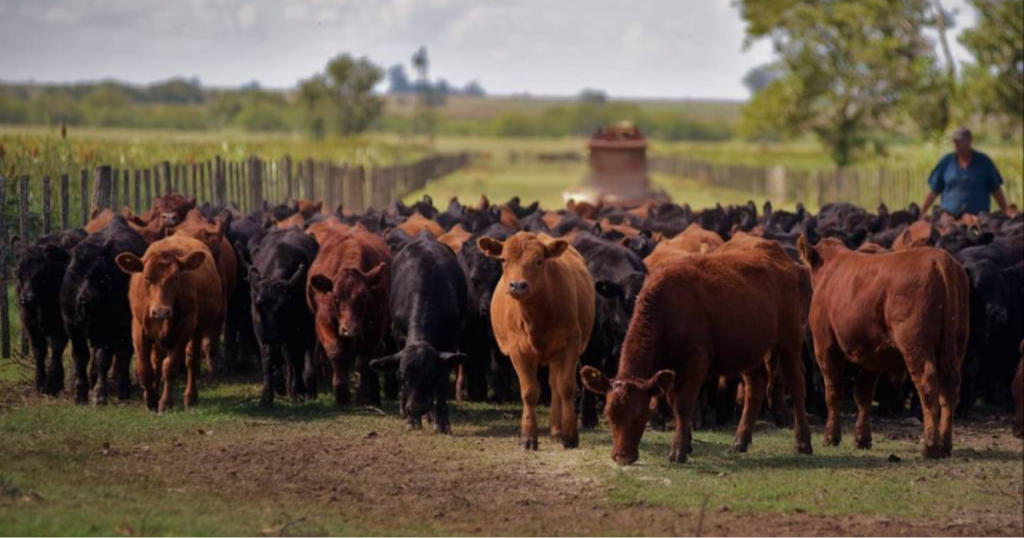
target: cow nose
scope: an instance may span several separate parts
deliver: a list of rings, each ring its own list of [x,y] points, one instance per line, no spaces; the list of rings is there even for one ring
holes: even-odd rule
[[[20,296],[19,300],[21,305],[28,305],[34,302],[36,297],[33,293],[25,293]]]
[[[339,329],[339,333],[341,337],[346,338],[351,338],[356,336],[356,330],[354,327],[346,326],[342,325]]]
[[[616,463],[622,466],[632,465],[638,458],[638,455],[630,455],[623,453],[617,453],[612,456]]]
[[[515,295],[520,295],[524,293],[528,290],[528,283],[522,279],[518,281],[511,281],[509,284],[509,290],[510,294]]]
[[[172,309],[165,307],[161,307],[157,308],[153,308],[151,312],[152,318],[158,320],[165,320],[170,318],[172,313]]]
[[[163,221],[166,225],[171,226],[176,225],[176,214],[172,213],[163,213],[162,216]]]

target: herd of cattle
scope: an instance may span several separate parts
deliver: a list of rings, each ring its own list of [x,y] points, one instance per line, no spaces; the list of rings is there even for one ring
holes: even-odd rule
[[[515,198],[503,204],[463,205],[455,198],[441,211],[429,199],[356,214],[303,200],[242,215],[232,208],[197,207],[194,199],[171,194],[157,198],[147,213],[98,211],[84,228],[46,236],[30,244],[13,237],[19,310],[35,357],[37,391],[54,395],[64,388],[63,352],[71,341],[74,401],[105,403],[112,384],[121,399],[131,396],[131,356],[136,356],[134,376],[149,410],[169,410],[175,377],[186,371],[185,407],[195,406],[201,367],[216,376],[242,371],[260,357],[263,404],[284,393],[295,399],[316,397],[321,374],[329,374],[335,402],[350,403],[350,380],[357,380],[355,402],[373,406],[384,396],[399,399],[401,414],[416,428],[426,415],[438,432],[450,432],[448,402],[454,373],[455,399],[507,401],[518,385],[523,404],[521,445],[530,450],[538,446],[537,404],[550,400],[551,435],[569,449],[579,444],[578,426],[594,427],[601,402],[613,434],[613,458],[623,465],[635,462],[644,428],[675,418],[670,461],[684,462],[692,449],[691,430],[709,420],[730,421],[736,405],[742,406],[734,450],[745,451],[765,400],[780,424],[792,424],[799,453],[812,453],[807,412],[826,412],[825,443],[839,444],[844,388],[854,387],[857,447],[871,447],[870,410],[877,397],[880,412],[904,412],[909,405],[923,416],[925,456],[944,457],[951,453],[953,414],[965,415],[979,399],[1004,408],[1016,404],[1015,433],[1024,435],[1024,346],[1024,220],[1021,215],[920,215],[917,206],[891,212],[883,205],[874,214],[850,204],[828,204],[816,215],[746,205],[694,210],[686,205],[647,203],[630,209],[570,202],[564,210],[546,211]]]

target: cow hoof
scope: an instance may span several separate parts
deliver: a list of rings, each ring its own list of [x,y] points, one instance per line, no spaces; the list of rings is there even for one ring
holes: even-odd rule
[[[451,434],[451,428],[449,423],[443,423],[439,422],[435,424],[435,432],[441,434]]]
[[[97,391],[90,394],[90,401],[93,405],[100,406],[106,405],[108,400],[106,392],[101,391]]]
[[[810,443],[798,443],[796,446],[796,451],[798,454],[809,455],[813,455],[813,449]]]
[[[536,451],[539,447],[538,439],[535,437],[525,437],[521,439],[521,446],[526,450],[531,450]]]
[[[669,463],[678,463],[682,464],[686,463],[688,458],[687,451],[680,449],[671,449],[669,457]]]
[[[937,445],[932,445],[930,446],[925,446],[923,450],[923,457],[930,459],[938,459],[948,457],[949,454],[946,454],[942,447]]]
[[[733,453],[746,453],[748,450],[749,443],[737,442],[732,445],[729,451]]]
[[[857,439],[857,448],[863,450],[870,450],[872,447],[872,441],[869,437],[868,439]]]
[[[826,435],[824,439],[824,444],[828,446],[838,447],[841,442],[841,436],[830,436]]]
[[[579,447],[579,435],[571,438],[562,438],[562,444],[564,449],[574,449]]]

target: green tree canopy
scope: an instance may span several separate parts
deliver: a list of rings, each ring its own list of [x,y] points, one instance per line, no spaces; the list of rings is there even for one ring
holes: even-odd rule
[[[979,13],[977,26],[963,31],[959,41],[974,55],[975,63],[964,67],[964,94],[972,111],[1005,119],[1010,129],[1020,129],[1024,122],[1024,0],[970,0]]]
[[[382,113],[384,104],[382,99],[373,93],[373,89],[383,77],[382,70],[365,58],[356,59],[347,54],[342,54],[329,61],[324,72],[302,81],[299,88],[299,99],[306,111],[306,125],[311,134],[319,139],[329,132],[343,136],[364,132]]]

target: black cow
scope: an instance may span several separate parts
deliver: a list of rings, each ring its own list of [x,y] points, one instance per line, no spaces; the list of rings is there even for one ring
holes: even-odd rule
[[[118,268],[114,260],[118,254],[129,252],[141,258],[149,246],[143,237],[131,228],[122,215],[115,215],[109,225],[101,231],[88,236],[72,249],[71,260],[60,287],[60,306],[65,329],[71,342],[75,371],[75,402],[84,403],[91,394],[93,403],[104,404],[108,396],[107,377],[115,359],[119,398],[126,399],[130,390],[129,363],[133,353],[132,318],[128,298],[129,276]]]
[[[249,288],[252,299],[251,314],[262,360],[264,384],[260,401],[266,405],[273,403],[275,372],[283,366],[289,395],[294,399],[316,396],[317,378],[312,349],[316,339],[314,321],[306,301],[306,287],[307,273],[317,255],[319,245],[313,238],[295,228],[270,231],[262,240],[253,255],[253,262],[248,271]]]
[[[64,381],[63,355],[68,339],[62,322],[59,301],[60,284],[71,258],[70,250],[87,236],[83,230],[69,230],[63,232],[42,237],[33,244],[25,244],[17,236],[11,237],[11,246],[16,256],[15,277],[19,312],[22,325],[27,331],[36,366],[35,387],[39,393],[55,395],[62,390]],[[48,351],[51,356],[49,368],[45,367]]]
[[[246,271],[239,271],[239,283],[231,296],[227,311],[226,328],[224,337],[225,362],[230,371],[242,370],[249,366],[245,359],[257,356],[258,344],[253,329],[250,289],[248,283],[248,275]],[[267,232],[263,225],[263,217],[259,212],[237,219],[231,220],[226,234],[229,244],[233,245],[240,265],[253,260],[247,246],[251,243],[258,244],[260,240]]]
[[[511,400],[513,375],[511,361],[501,353],[494,337],[490,317],[490,306],[494,291],[502,275],[501,261],[484,254],[477,245],[477,239],[486,236],[505,241],[511,233],[499,223],[475,234],[464,243],[459,256],[468,281],[468,304],[461,348],[469,356],[464,366],[468,387],[469,400],[480,401],[487,399],[488,375],[493,367],[494,373],[491,385],[494,401],[500,404]]]
[[[421,427],[423,414],[431,412],[436,432],[451,433],[447,401],[450,372],[465,360],[466,356],[458,351],[467,301],[466,278],[454,252],[427,233],[421,233],[401,250],[392,263],[390,306],[393,334],[400,349],[398,353],[370,361],[370,366],[382,372],[397,372],[401,383],[400,410],[412,428]]]
[[[604,240],[585,232],[580,232],[571,244],[584,257],[589,271],[595,283],[596,293],[595,325],[587,346],[580,359],[580,365],[596,367],[612,377],[617,371],[620,349],[631,319],[636,299],[646,279],[647,269],[642,259],[636,253],[620,244]],[[584,428],[592,428],[597,425],[596,394],[590,391],[581,391],[581,423]]]

